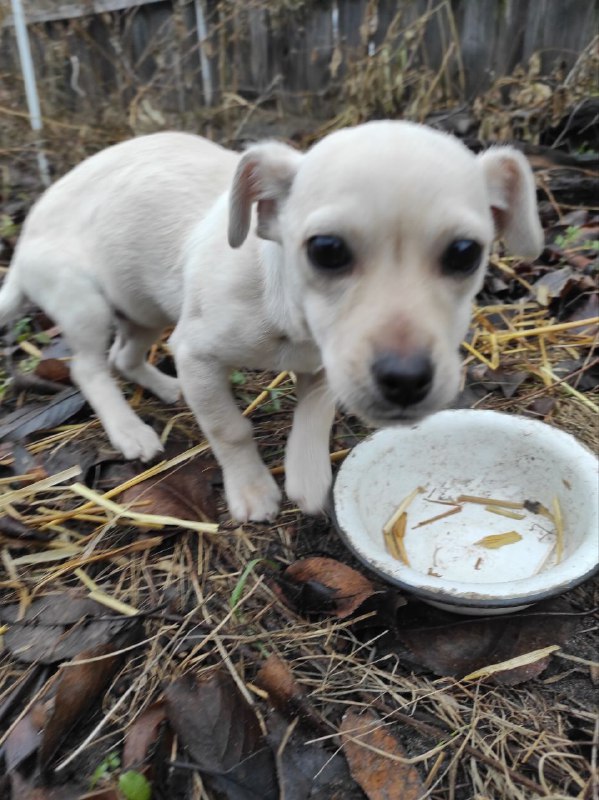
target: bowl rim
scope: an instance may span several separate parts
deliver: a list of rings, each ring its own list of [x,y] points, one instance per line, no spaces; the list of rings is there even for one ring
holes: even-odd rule
[[[475,583],[463,584],[473,587],[471,592],[450,591],[446,588],[441,587],[436,591],[402,579],[381,568],[354,544],[351,536],[341,524],[337,513],[336,488],[346,462],[344,461],[338,471],[331,489],[330,513],[334,526],[347,547],[363,565],[387,583],[426,600],[458,607],[485,608],[496,609],[538,602],[563,593],[574,588],[599,573],[599,557],[593,566],[576,576],[567,578],[538,591],[515,593],[509,596],[498,597],[488,596],[476,590],[483,585]],[[475,414],[479,417],[490,416],[514,419],[530,424],[534,427],[550,428],[552,432],[567,438],[574,444],[597,462],[597,455],[573,435],[566,431],[520,414],[513,414],[487,409],[446,409],[430,416],[435,417],[440,414],[465,416]],[[352,454],[356,448],[370,441],[382,433],[394,428],[384,428],[372,432],[352,448]]]

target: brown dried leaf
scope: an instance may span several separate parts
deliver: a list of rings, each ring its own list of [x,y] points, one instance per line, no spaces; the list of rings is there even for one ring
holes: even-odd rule
[[[57,358],[45,358],[39,362],[35,369],[35,373],[39,378],[56,383],[71,384],[70,370],[68,363],[64,360]]]
[[[533,402],[528,407],[528,411],[545,419],[557,408],[557,400],[553,397],[546,395],[542,395],[542,396],[535,398]]]
[[[424,794],[425,790],[416,766],[383,756],[367,747],[375,748],[399,759],[407,759],[408,755],[399,740],[389,732],[379,718],[371,710],[362,715],[350,709],[344,716],[340,729],[342,745],[352,775],[370,800],[419,800]]]
[[[512,398],[529,375],[524,371],[516,371],[500,367],[496,370],[492,370],[481,364],[479,370],[471,370],[469,374],[472,378],[472,385],[478,385],[489,391],[500,391],[505,398]]]
[[[176,517],[180,519],[203,521],[214,521],[217,514],[216,499],[212,483],[215,471],[214,462],[199,456],[168,472],[156,476],[131,487],[120,495],[119,502],[123,504],[134,504],[133,509],[145,513]]]
[[[120,655],[114,655],[117,648],[114,644],[104,644],[80,653],[71,663],[63,667],[63,673],[56,687],[52,712],[44,728],[40,747],[39,760],[41,767],[45,769],[56,752],[75,724],[81,722],[89,708],[94,705],[114,675],[120,663]]]
[[[536,297],[542,305],[546,305],[553,299],[563,297],[575,287],[580,279],[580,275],[574,272],[571,267],[567,266],[560,269],[550,271],[537,280],[533,285],[533,289]]]
[[[0,608],[0,621],[10,624],[9,630],[4,634],[4,645],[18,660],[27,663],[53,663],[74,657],[83,650],[112,641],[120,634],[126,635],[136,623],[113,614],[102,605],[75,592],[65,592],[60,594],[51,594],[33,603],[28,609],[23,620],[18,621],[19,605]]]
[[[286,595],[302,613],[331,613],[342,619],[348,617],[377,591],[367,578],[352,568],[334,559],[322,557],[311,557],[294,562],[285,570],[281,584]]]
[[[271,654],[264,663],[258,672],[255,681],[257,685],[267,692],[273,706],[287,717],[291,715],[304,698],[304,694],[296,682],[288,665],[275,654]]]
[[[305,742],[305,735],[300,734],[296,727],[289,736],[290,725],[274,712],[268,716],[268,741],[272,749],[277,755],[277,769],[285,800],[364,800],[364,793],[352,778],[346,760],[340,752],[331,752],[323,741]]]
[[[256,684],[267,692],[272,706],[288,720],[298,718],[300,725],[307,726],[322,735],[328,735],[329,731],[324,722],[305,695],[304,691],[297,683],[294,678],[289,665],[274,653],[263,664],[256,677]]]
[[[461,677],[492,664],[500,663],[551,645],[563,645],[576,627],[576,617],[569,614],[570,606],[562,600],[542,602],[529,609],[505,617],[501,615],[482,617],[461,617],[417,603],[407,605],[406,624],[396,632],[398,643],[408,648],[407,660],[425,667],[437,675]],[[490,679],[508,685],[515,685],[540,675],[549,663],[550,655],[535,662],[494,674]]]
[[[164,701],[159,701],[149,706],[135,721],[131,727],[127,730],[122,759],[122,769],[138,768],[145,760],[149,751],[158,739],[161,727],[166,718],[166,709]]]
[[[200,771],[206,774],[206,781],[229,800],[276,800],[279,795],[274,758],[263,737],[257,717],[229,675],[225,671],[217,669],[199,681],[188,675],[172,684],[165,692],[167,715],[170,723]]]

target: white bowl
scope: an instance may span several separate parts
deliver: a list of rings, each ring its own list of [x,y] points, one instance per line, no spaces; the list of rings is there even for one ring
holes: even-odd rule
[[[507,613],[570,589],[597,571],[599,559],[599,529],[598,466],[596,457],[571,435],[533,419],[483,410],[449,410],[438,413],[413,426],[382,429],[356,446],[341,466],[334,487],[334,517],[341,534],[356,556],[383,579],[411,592],[430,603],[463,614]],[[417,523],[441,514],[451,507],[432,500],[456,500],[461,494],[514,502],[537,501],[551,511],[556,497],[563,517],[563,556],[556,562],[557,533],[553,520],[525,509],[513,512],[524,516],[520,520],[493,513],[480,504],[464,502],[460,512],[416,528]],[[386,549],[382,528],[402,501],[418,486],[426,487],[407,508],[408,522],[404,539],[409,566],[392,556]],[[522,539],[493,550],[478,544],[483,537],[515,531]]]

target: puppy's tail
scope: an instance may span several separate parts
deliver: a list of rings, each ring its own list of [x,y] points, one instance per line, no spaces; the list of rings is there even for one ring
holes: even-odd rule
[[[6,324],[16,317],[19,310],[25,301],[26,298],[18,283],[16,272],[13,268],[9,270],[0,289],[0,327]]]

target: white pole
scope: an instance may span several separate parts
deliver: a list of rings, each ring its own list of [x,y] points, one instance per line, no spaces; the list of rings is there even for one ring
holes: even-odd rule
[[[196,20],[197,35],[199,46],[201,70],[204,93],[204,98],[206,106],[211,106],[213,101],[213,88],[210,62],[206,50],[206,41],[208,36],[206,22],[206,17],[203,0],[194,0],[194,4]]]
[[[36,84],[32,57],[26,22],[21,0],[11,0],[14,24],[26,95],[31,127],[34,132],[42,132],[42,120],[38,94]],[[36,143],[38,165],[41,179],[45,186],[49,186],[51,182],[49,168],[45,154],[41,148],[41,143],[39,138]]]

